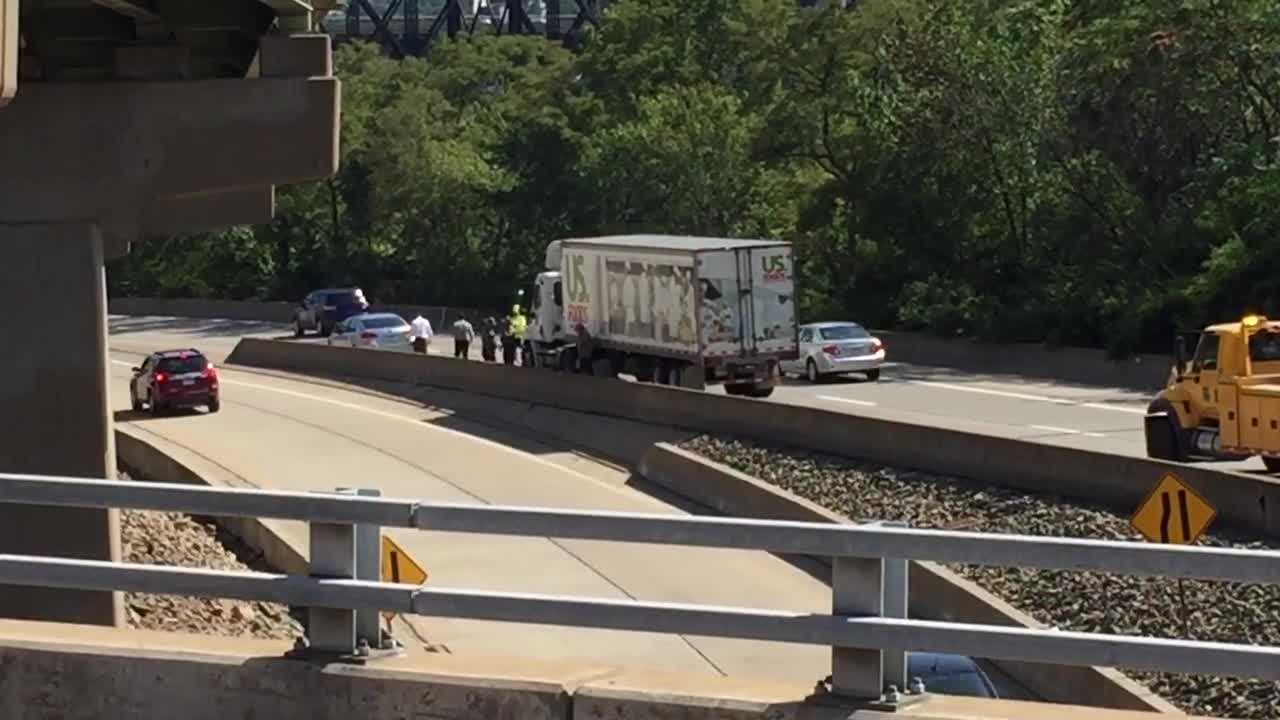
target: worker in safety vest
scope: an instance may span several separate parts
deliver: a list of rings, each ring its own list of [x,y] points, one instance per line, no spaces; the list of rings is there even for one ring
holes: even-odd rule
[[[513,305],[510,326],[510,333],[513,339],[514,346],[511,359],[507,364],[513,364],[515,360],[514,353],[514,348],[523,348],[527,332],[528,321],[523,313],[519,304]],[[504,362],[506,360],[504,351]]]

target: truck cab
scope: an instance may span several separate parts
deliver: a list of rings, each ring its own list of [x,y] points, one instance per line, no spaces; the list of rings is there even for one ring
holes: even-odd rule
[[[1240,460],[1259,455],[1270,472],[1280,471],[1280,323],[1258,315],[1247,315],[1239,321],[1209,326],[1202,331],[1189,362],[1185,357],[1185,346],[1179,338],[1167,386],[1151,402],[1145,420],[1147,453],[1150,457],[1175,461],[1198,460]]]
[[[535,279],[531,300],[532,304],[528,336],[531,341],[546,343],[564,339],[565,333],[562,326],[563,310],[562,284],[559,271],[546,271],[538,274]]]

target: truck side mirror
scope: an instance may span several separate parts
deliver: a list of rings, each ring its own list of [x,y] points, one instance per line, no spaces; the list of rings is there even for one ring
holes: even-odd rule
[[[1175,368],[1175,374],[1180,381],[1186,370],[1186,345],[1185,338],[1180,335],[1175,338],[1174,356]]]

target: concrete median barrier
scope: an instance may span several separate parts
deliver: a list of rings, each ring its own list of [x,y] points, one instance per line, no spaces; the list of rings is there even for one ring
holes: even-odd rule
[[[157,436],[125,426],[117,426],[115,433],[118,464],[136,480],[221,487],[257,487],[249,483],[228,476],[227,472],[207,460],[177,445]],[[264,561],[273,569],[285,573],[305,575],[309,573],[309,534],[304,522],[271,519],[224,517],[218,519],[219,525],[261,554]]]
[[[843,524],[852,522],[847,518],[768,483],[666,443],[658,443],[644,457],[638,472],[647,480],[684,499],[726,515],[766,519]],[[1091,704],[1103,707],[1181,714],[1176,708],[1133,680],[1110,668],[1061,666],[1024,662],[999,661],[992,664],[1043,699],[1067,704],[1088,697]],[[911,616],[921,619],[1036,628],[1046,627],[1004,601],[938,564],[927,562],[911,562],[909,574]],[[813,559],[829,567],[832,559],[823,557]]]
[[[108,309],[110,314],[137,316],[152,316],[288,323],[293,322],[297,304],[283,301],[228,300],[181,298],[124,298],[109,298]],[[420,314],[435,324],[437,333],[443,331],[463,313],[474,319],[482,315],[481,311],[439,306],[404,304],[375,304],[372,309],[379,312],[394,312],[409,320]]]
[[[1083,499],[1126,513],[1132,511],[1164,474],[1173,471],[1206,497],[1219,513],[1217,525],[1280,538],[1280,483],[1272,478],[978,434],[904,422],[891,421],[784,403],[768,402],[611,379],[413,355],[244,338],[228,358],[229,363],[331,377],[357,377],[427,385],[702,432],[736,436],[933,473],[964,477],[1032,492]]]

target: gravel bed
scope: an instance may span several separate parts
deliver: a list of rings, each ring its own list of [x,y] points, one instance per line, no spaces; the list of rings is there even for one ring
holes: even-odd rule
[[[129,625],[137,628],[228,636],[249,636],[267,639],[291,640],[303,634],[301,625],[291,617],[287,607],[272,603],[136,593],[125,593],[125,605]],[[201,522],[180,513],[122,510],[121,515],[122,552],[125,562],[229,570],[249,570],[249,566],[219,540],[219,529],[210,522]],[[226,544],[234,546],[229,537]]]
[[[1106,509],[1047,495],[1036,495],[957,479],[854,462],[839,458],[733,440],[702,436],[682,444],[684,448],[748,473],[851,518],[904,521],[915,527],[1139,541],[1125,517]],[[1065,630],[1271,645],[1280,645],[1280,587],[1189,580],[1182,583],[1187,606],[1184,615],[1176,579],[1140,578],[1101,573],[951,565],[952,569],[1039,620]],[[1232,718],[1280,719],[1280,683],[1159,673],[1133,672],[1127,673],[1189,713]],[[1225,533],[1207,534],[1200,542],[1206,545],[1260,549],[1280,547],[1280,543],[1263,542]]]

